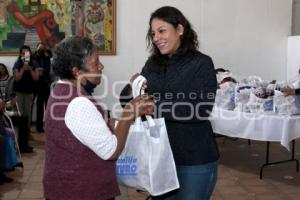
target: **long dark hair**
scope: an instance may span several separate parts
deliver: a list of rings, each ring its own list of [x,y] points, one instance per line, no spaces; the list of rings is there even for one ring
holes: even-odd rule
[[[4,68],[6,75],[10,75],[9,74],[7,67],[4,63],[0,63],[0,67],[1,66]]]
[[[31,49],[28,45],[24,45],[20,47],[19,52],[19,56],[21,56],[22,51],[25,49],[29,51],[30,53],[31,54],[32,54]]]
[[[147,42],[147,46],[150,50],[151,55],[149,56],[155,61],[161,64],[165,62],[163,61],[169,58],[168,57],[164,55],[162,55],[157,47],[153,44],[152,37],[152,33],[151,24],[153,19],[156,18],[166,22],[170,24],[175,28],[177,28],[180,24],[184,27],[184,31],[182,36],[180,37],[181,43],[180,47],[178,48],[177,53],[184,53],[197,50],[199,46],[199,44],[196,32],[193,30],[190,23],[182,13],[182,12],[177,9],[177,8],[169,6],[165,6],[158,9],[152,13],[149,22],[149,27],[146,38]]]
[[[19,51],[18,60],[22,60],[20,61],[24,62],[22,59],[22,52],[24,49],[29,51],[30,53],[30,60],[28,64],[31,66],[32,66],[32,62],[33,58],[32,52],[30,46],[26,45],[22,45],[19,49]]]

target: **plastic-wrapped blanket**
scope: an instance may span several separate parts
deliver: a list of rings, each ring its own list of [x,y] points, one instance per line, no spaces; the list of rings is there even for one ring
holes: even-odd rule
[[[250,112],[255,113],[259,113],[267,111],[272,111],[273,109],[273,97],[262,98],[258,97],[252,92],[250,94],[249,102],[248,100],[247,106]]]
[[[274,85],[272,84],[273,85],[269,84],[271,85],[261,87],[253,88],[251,91],[249,100],[247,104],[247,106],[252,113],[258,112],[262,112],[273,111],[273,103],[274,89]]]
[[[251,90],[252,90],[250,86],[242,84],[238,84],[236,87],[235,94],[235,99],[234,97],[235,105],[235,109],[233,110],[238,111],[245,112],[249,112],[249,108],[247,106],[248,101],[249,101]]]
[[[227,82],[220,85],[220,89],[218,89],[216,94],[215,105],[220,108],[227,110],[233,110],[235,107],[234,96],[235,98],[235,84],[231,82]]]
[[[283,93],[277,90],[275,90],[274,101],[274,111],[279,114],[282,115],[296,115],[300,114],[300,95],[296,96],[284,96]]]

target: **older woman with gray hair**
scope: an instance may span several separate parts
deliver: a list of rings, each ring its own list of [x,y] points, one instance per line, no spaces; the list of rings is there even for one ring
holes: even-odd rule
[[[108,120],[105,116],[103,110],[92,95],[93,90],[101,81],[101,75],[104,67],[99,60],[99,54],[96,45],[88,38],[84,38],[76,36],[62,40],[63,41],[55,47],[52,66],[54,72],[60,79],[53,88],[47,106],[45,119],[46,149],[44,177],[43,181],[44,185],[45,198],[52,200],[63,200],[70,199],[74,200],[91,199],[114,199],[119,193],[118,185],[116,180],[115,167],[115,161],[124,147],[130,125],[133,120],[138,116],[153,113],[153,102],[151,98],[147,96],[139,96],[128,103],[125,107],[118,124],[114,127],[109,125]]]

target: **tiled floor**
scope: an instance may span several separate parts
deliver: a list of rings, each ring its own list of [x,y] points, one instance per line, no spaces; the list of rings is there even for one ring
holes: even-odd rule
[[[300,200],[300,175],[295,170],[296,166],[295,163],[288,163],[265,168],[262,181],[258,175],[260,167],[264,162],[265,158],[265,143],[252,141],[249,147],[247,141],[241,139],[237,140],[217,138],[221,154],[218,181],[212,199],[217,200],[280,200]],[[32,133],[33,139],[31,143],[35,148],[33,154],[23,154],[22,160],[24,165],[24,169],[18,168],[14,171],[6,174],[14,179],[13,183],[5,184],[0,186],[0,199],[5,200],[32,200],[43,199],[42,180],[44,153],[43,144],[44,146],[44,134]],[[120,200],[126,199],[130,200],[146,200],[147,194],[137,192],[133,189],[121,188],[122,192],[122,196],[117,199]],[[288,158],[289,154],[279,143],[271,143],[271,160],[282,159]],[[300,159],[300,142],[298,139],[296,146],[296,158]]]

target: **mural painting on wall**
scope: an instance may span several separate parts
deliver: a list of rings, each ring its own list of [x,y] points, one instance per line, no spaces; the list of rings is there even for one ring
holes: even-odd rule
[[[90,38],[98,45],[100,53],[103,55],[114,55],[116,47],[115,42],[115,14],[116,0],[0,0],[0,54],[15,55],[17,54],[19,48],[24,44],[28,45],[34,49],[37,45],[37,44],[41,42],[52,48],[64,38],[73,35],[85,36]]]

